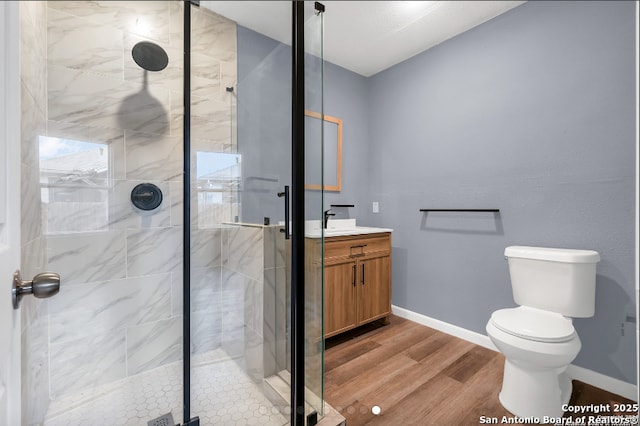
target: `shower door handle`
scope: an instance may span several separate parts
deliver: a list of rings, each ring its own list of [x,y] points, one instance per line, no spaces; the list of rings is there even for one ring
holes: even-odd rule
[[[279,197],[284,197],[285,215],[285,228],[279,231],[285,233],[285,239],[290,239],[289,216],[289,185],[284,186],[284,192],[278,192],[277,195]]]
[[[60,284],[60,278],[59,274],[51,272],[46,272],[38,274],[30,281],[22,280],[20,275],[20,271],[18,269],[14,274],[13,280],[12,295],[13,305],[14,309],[19,309],[21,299],[24,295],[31,294],[38,298],[48,298],[53,296],[59,292]]]

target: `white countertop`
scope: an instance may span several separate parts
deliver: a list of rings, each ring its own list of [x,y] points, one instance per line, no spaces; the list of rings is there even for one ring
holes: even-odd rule
[[[324,229],[324,238],[339,236],[360,235],[364,234],[392,232],[394,230],[386,228],[356,226],[356,219],[330,219],[326,229]],[[321,238],[323,229],[321,229],[322,225],[321,221],[315,221],[311,220],[305,222],[305,237],[310,238]]]

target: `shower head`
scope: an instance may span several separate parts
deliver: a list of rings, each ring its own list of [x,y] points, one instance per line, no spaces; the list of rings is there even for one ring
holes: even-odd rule
[[[146,41],[142,41],[135,45],[132,50],[132,56],[135,62],[142,68],[149,71],[162,71],[168,64],[168,56],[164,49],[158,45],[154,43]]]

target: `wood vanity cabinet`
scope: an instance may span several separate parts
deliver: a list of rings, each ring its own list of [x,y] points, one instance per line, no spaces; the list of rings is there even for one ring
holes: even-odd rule
[[[391,233],[375,233],[325,238],[324,273],[324,336],[329,337],[375,320],[387,317],[391,314]],[[315,245],[319,246],[319,240]]]

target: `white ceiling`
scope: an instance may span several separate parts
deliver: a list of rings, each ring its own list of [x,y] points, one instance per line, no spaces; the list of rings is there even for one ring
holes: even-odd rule
[[[324,18],[324,56],[327,60],[364,76],[369,76],[377,73],[495,17],[525,2],[521,1],[357,1],[327,0],[322,2],[326,7]],[[291,34],[291,1],[201,1],[201,5],[233,20],[246,27],[284,43],[290,44]],[[308,1],[305,5],[310,9],[314,2]]]

